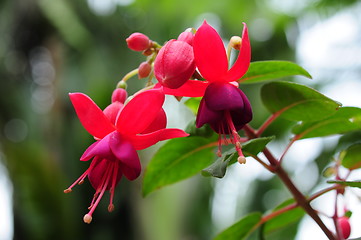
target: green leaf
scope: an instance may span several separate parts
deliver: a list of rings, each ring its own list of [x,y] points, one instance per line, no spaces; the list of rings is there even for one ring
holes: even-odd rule
[[[199,137],[188,137],[186,138],[179,138],[170,140],[161,147],[154,156],[148,165],[144,175],[143,184],[143,195],[145,196],[151,192],[161,187],[174,183],[192,176],[200,172],[204,168],[213,162],[215,155],[213,151],[214,147],[210,139]]]
[[[283,118],[293,121],[315,121],[323,119],[335,113],[341,104],[327,97],[315,90],[306,86],[289,82],[273,82],[263,85],[261,92],[262,100],[267,109],[273,113],[278,115]]]
[[[209,124],[206,124],[199,128],[196,127],[196,121],[194,120],[189,123],[186,128],[185,131],[191,135],[189,136],[198,136],[208,138],[212,138],[216,141],[217,137],[218,139],[218,134],[214,132],[214,131],[210,126]]]
[[[346,186],[353,187],[361,188],[361,181],[339,181],[334,180],[330,181],[327,181],[327,183],[334,184],[338,184]]]
[[[343,107],[337,110],[335,114],[321,121],[313,122],[303,123],[294,127],[292,130],[293,134],[299,135],[299,139],[311,138],[316,137],[321,137],[336,134],[340,134],[361,129],[361,109],[354,107]]]
[[[353,170],[361,167],[361,143],[358,143],[351,146],[345,150],[341,152],[340,157],[341,162],[342,166],[351,170]]]
[[[203,97],[193,97],[195,98],[190,98],[186,101],[183,103],[195,114],[197,114],[199,105],[202,98]]]
[[[212,164],[208,167],[202,170],[202,175],[206,177],[211,177],[223,178],[225,175],[228,166],[236,162],[237,162],[238,155],[237,151],[233,148],[228,151],[223,153],[221,158],[220,156],[217,160]],[[274,135],[270,137],[264,137],[250,140],[243,144],[242,145],[242,151],[245,156],[255,156],[264,149],[267,144],[274,139]]]
[[[201,171],[202,175],[206,177],[212,177],[223,178],[225,175],[227,167],[232,164],[235,163],[238,156],[236,151],[233,149],[229,152],[231,153],[224,153],[222,157],[217,158],[217,160],[212,164],[206,168]]]
[[[276,137],[273,136],[269,136],[271,137],[264,137],[253,139],[250,140],[243,144],[242,145],[242,150],[245,156],[255,156],[259,153],[263,151],[266,145]]]
[[[297,75],[303,76],[312,79],[311,75],[304,69],[298,65],[292,62],[284,61],[259,61],[257,62],[252,62],[247,72],[238,82],[245,84],[256,83],[266,81]]]
[[[239,240],[246,239],[246,238],[251,232],[255,230],[255,228],[261,220],[262,214],[257,212],[258,213],[252,213],[246,216],[239,221],[234,224],[233,225],[222,232],[215,237],[214,240]]]
[[[305,213],[300,207],[298,207],[287,211],[273,218],[265,223],[265,225],[264,230],[265,234],[269,234],[275,231],[285,227],[291,224],[301,220]],[[284,202],[275,208],[272,212],[274,212],[278,210],[288,206],[296,202],[295,201],[294,199],[289,199]]]

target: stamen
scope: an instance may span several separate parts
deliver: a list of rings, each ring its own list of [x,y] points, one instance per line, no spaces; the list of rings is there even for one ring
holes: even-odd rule
[[[93,200],[96,198],[96,200],[93,204],[93,201],[92,202],[90,210],[84,217],[83,219],[85,223],[90,223],[92,218],[92,215],[94,211],[98,205],[106,190],[108,186],[108,184],[112,175],[110,174],[112,170],[112,164],[108,164],[106,171],[102,179],[100,186],[97,190],[97,193],[100,188],[101,190],[100,192],[95,194]],[[95,196],[96,194],[97,196]]]
[[[92,220],[92,216],[88,214],[87,214],[83,217],[83,221],[88,224],[90,224]]]
[[[108,211],[111,212],[114,210],[113,197],[114,199],[114,192],[116,184],[117,176],[119,165],[119,163],[115,162],[111,165],[113,165],[113,170],[112,181],[110,191],[110,202],[108,206]]]
[[[238,162],[242,164],[246,163],[246,159],[243,154],[241,148],[242,148],[241,143],[241,139],[237,132],[235,128],[229,111],[227,111],[225,112],[227,124],[229,127],[231,133],[230,138],[232,142],[235,146],[236,150],[237,151],[239,156],[237,160],[238,160]]]

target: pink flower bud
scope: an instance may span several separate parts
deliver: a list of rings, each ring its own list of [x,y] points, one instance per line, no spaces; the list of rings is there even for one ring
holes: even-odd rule
[[[143,78],[148,77],[152,69],[151,65],[147,62],[143,62],[139,65],[138,70],[138,77],[139,79]]]
[[[186,42],[192,46],[193,42],[194,34],[191,32],[187,30],[183,32],[179,35],[177,40]]]
[[[127,44],[130,49],[136,51],[143,51],[149,48],[151,44],[151,42],[149,38],[145,35],[141,33],[132,33],[126,40]]]
[[[154,70],[155,76],[161,85],[173,89],[178,88],[184,84],[193,74],[196,67],[194,59],[193,49],[191,45],[183,41],[171,40],[166,45],[162,47],[157,56],[154,65]]]
[[[338,223],[341,230],[342,234],[345,240],[346,239],[350,236],[351,231],[351,227],[349,221],[350,220],[346,217],[342,217],[338,219]]]
[[[112,94],[111,101],[112,99],[112,103],[117,102],[124,103],[127,97],[127,93],[125,89],[122,88],[118,88],[114,90]]]

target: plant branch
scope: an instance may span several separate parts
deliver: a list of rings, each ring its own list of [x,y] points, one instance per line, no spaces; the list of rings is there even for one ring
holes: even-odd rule
[[[306,212],[319,226],[325,234],[330,240],[336,240],[336,238],[332,232],[328,229],[321,219],[317,213],[311,206],[309,202],[303,194],[299,190],[294,184],[286,172],[282,167],[279,162],[271,153],[266,147],[263,151],[264,154],[267,158],[271,165],[275,166],[275,173],[282,181],[291,193],[299,206],[303,208]],[[249,138],[256,138],[257,136],[256,131],[247,125],[243,128]]]

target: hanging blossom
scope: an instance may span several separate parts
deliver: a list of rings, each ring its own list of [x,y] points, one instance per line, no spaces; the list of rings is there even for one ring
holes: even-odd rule
[[[173,138],[189,136],[183,130],[177,129],[165,129],[167,121],[165,113],[162,107],[165,99],[163,91],[159,88],[145,91],[135,95],[125,106],[126,93],[124,89],[117,89],[113,92],[112,99],[112,103],[103,111],[86,95],[82,93],[70,93],[70,98],[81,123],[86,130],[95,138],[96,142],[89,146],[80,158],[81,161],[87,161],[93,159],[88,169],[68,188],[64,192],[69,193],[76,184],[81,184],[87,176],[92,186],[96,191],[89,208],[89,212],[85,215],[83,219],[86,224],[92,222],[92,214],[106,191],[110,191],[110,202],[108,208],[109,213],[115,208],[113,204],[114,190],[123,175],[130,180],[136,179],[141,174],[141,164],[136,150],[144,149],[160,141]]]
[[[250,64],[251,55],[251,51],[247,27],[244,23],[242,38],[237,37],[232,39],[237,41],[232,46],[239,51],[237,59],[230,69],[229,66],[227,55],[221,38],[214,28],[213,28],[205,21],[197,31],[193,40],[193,49],[196,66],[203,77],[206,81],[192,80],[186,81],[183,85],[176,89],[171,89],[164,86],[164,92],[175,96],[202,97],[198,111],[196,122],[198,128],[205,124],[209,124],[215,132],[219,133],[219,146],[218,155],[221,155],[221,148],[222,142],[228,142],[226,135],[230,135],[230,141],[234,144],[239,156],[238,161],[244,164],[245,158],[241,149],[241,139],[237,132],[246,124],[252,120],[252,111],[250,103],[246,96],[238,87],[237,81],[246,73]]]

